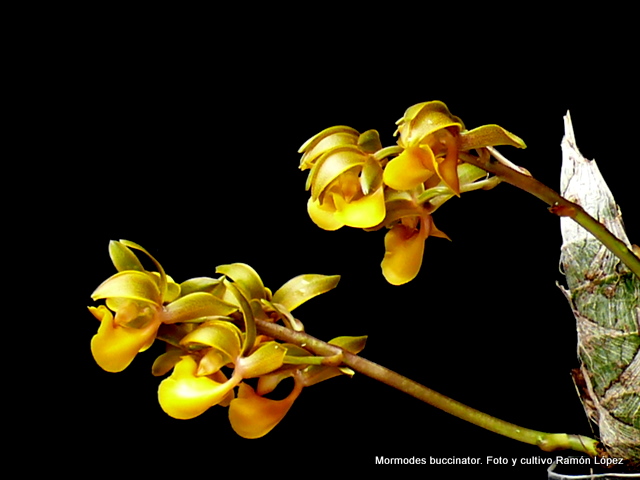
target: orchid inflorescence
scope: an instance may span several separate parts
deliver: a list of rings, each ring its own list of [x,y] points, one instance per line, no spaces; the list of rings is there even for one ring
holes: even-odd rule
[[[160,383],[158,394],[160,406],[169,415],[178,419],[192,419],[215,405],[228,406],[231,426],[241,437],[258,438],[270,432],[285,415],[303,388],[339,375],[354,375],[353,370],[317,356],[300,346],[280,342],[257,332],[256,321],[281,322],[288,328],[302,333],[304,325],[290,313],[304,302],[335,287],[340,277],[309,274],[296,277],[287,282],[273,294],[250,266],[240,263],[219,266],[216,270],[220,278],[199,277],[177,284],[147,251],[132,241],[110,241],[109,250],[111,258],[118,272],[101,284],[91,295],[94,300],[104,299],[106,304],[88,308],[101,323],[98,332],[91,341],[91,350],[98,365],[108,372],[119,372],[125,369],[138,353],[148,349],[156,339],[166,342],[166,351],[156,358],[152,368],[153,375],[160,376],[173,372]],[[364,348],[366,337],[338,337],[330,343],[348,352],[357,353]],[[293,378],[294,386],[286,398],[277,401],[267,397],[285,378]],[[133,251],[143,251],[151,260],[158,271],[147,271]],[[252,387],[245,379],[257,379]]]
[[[326,129],[305,142],[298,152],[303,154],[300,163],[300,170],[310,170],[306,186],[312,192],[308,204],[308,212],[314,223],[326,230],[336,230],[344,226],[373,230],[385,227],[389,229],[385,237],[385,254],[381,265],[383,274],[389,283],[396,285],[404,284],[415,278],[421,267],[425,240],[430,236],[449,238],[435,226],[432,215],[444,202],[467,191],[492,188],[500,181],[498,177],[488,177],[486,171],[465,162],[474,150],[480,158],[488,158],[490,153],[487,147],[505,144],[525,149],[525,143],[518,137],[496,125],[487,125],[468,131],[460,119],[450,113],[446,105],[438,100],[411,106],[397,123],[398,145],[383,148],[377,131],[371,129],[361,134],[351,127],[339,126]]]

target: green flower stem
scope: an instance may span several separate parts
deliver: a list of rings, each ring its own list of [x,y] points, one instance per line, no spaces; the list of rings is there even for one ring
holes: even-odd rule
[[[640,259],[620,240],[603,225],[591,216],[579,205],[569,201],[553,190],[534,178],[521,173],[497,161],[492,157],[480,158],[469,155],[464,157],[464,161],[480,168],[499,177],[504,181],[513,185],[535,196],[549,205],[552,212],[560,216],[567,216],[571,218],[588,231],[621,260],[634,274],[640,278]],[[502,157],[495,149],[489,148],[492,155]]]
[[[360,373],[393,387],[452,415],[488,430],[522,442],[538,446],[545,451],[564,450],[568,449],[586,453],[592,456],[597,455],[597,441],[584,436],[564,434],[552,434],[524,428],[496,418],[465,405],[441,394],[382,366],[317,339],[303,332],[297,332],[279,325],[256,319],[256,325],[259,332],[279,340],[295,344],[311,351],[316,355],[325,356],[331,356],[342,355],[343,364]]]

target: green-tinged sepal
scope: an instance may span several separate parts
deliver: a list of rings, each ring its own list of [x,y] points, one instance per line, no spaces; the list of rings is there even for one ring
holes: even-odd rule
[[[161,264],[145,249],[137,243],[122,239],[121,238],[120,243],[125,246],[142,252],[147,255],[156,267],[158,272],[159,278],[159,286],[162,297],[166,294],[167,282],[167,277],[165,272]]]
[[[462,132],[460,135],[460,150],[465,151],[491,146],[506,145],[521,148],[526,148],[526,144],[522,139],[501,127],[497,125],[492,124],[481,126],[469,131]]]
[[[120,242],[116,241],[110,241],[109,246],[109,251],[110,257],[116,269],[120,272],[128,270],[132,270],[144,272],[145,270],[138,258],[129,248]]]
[[[317,274],[305,274],[295,277],[288,281],[279,289],[273,295],[272,302],[282,305],[290,312],[302,304],[314,297],[327,292],[336,287],[341,277],[337,275],[330,276]]]
[[[216,267],[216,273],[220,273],[230,278],[243,293],[247,299],[259,299],[266,298],[266,294],[264,285],[260,277],[254,269],[248,265],[243,263],[235,263],[233,264],[223,265]]]
[[[367,155],[365,154],[356,146],[347,145],[335,148],[324,154],[316,163],[310,173],[310,180],[311,196],[314,201],[318,200],[327,188],[342,175],[348,171],[362,167],[367,159]]]
[[[247,299],[236,285],[226,280],[225,281],[225,285],[235,298],[239,306],[242,313],[245,326],[245,330],[244,341],[242,349],[242,355],[244,356],[248,355],[250,351],[254,346],[257,334],[257,331],[253,314],[252,308]]]
[[[382,147],[378,131],[374,130],[369,130],[359,135],[357,143],[361,150],[368,153],[374,153],[381,149]]]
[[[365,196],[370,194],[380,188],[383,182],[383,169],[379,161],[372,156],[369,156],[362,167],[362,172],[360,176],[360,185],[362,192]]]
[[[164,323],[173,323],[194,321],[202,317],[215,316],[227,316],[237,310],[236,306],[226,302],[215,296],[208,293],[200,292],[196,292],[179,298],[165,307],[164,312]]]
[[[340,146],[349,145],[357,145],[360,135],[358,131],[348,126],[334,126],[324,130],[312,137],[303,144],[297,152],[303,153],[300,163],[300,169],[305,170],[311,168],[319,157],[328,151]]]
[[[150,273],[132,270],[117,273],[104,282],[92,293],[91,298],[94,300],[108,298],[124,298],[139,301],[148,302],[159,307],[162,303],[162,296],[158,284]]]
[[[236,364],[236,368],[243,378],[253,378],[270,373],[282,366],[287,349],[282,345],[272,341],[261,345],[247,357],[239,358]]]
[[[216,295],[216,289],[219,288],[222,282],[220,279],[216,279],[208,277],[196,277],[185,281],[180,284],[181,292],[183,296],[187,295],[191,293],[200,292],[210,293]]]
[[[403,118],[397,122],[398,126],[396,134],[400,134],[399,144],[404,147],[415,146],[421,145],[425,138],[440,130],[447,128],[452,128],[458,131],[464,129],[464,125],[459,118],[451,114],[448,108],[443,102],[437,101],[431,101],[414,105],[406,110]]]
[[[339,347],[353,354],[357,354],[361,352],[366,346],[367,336],[340,336],[342,337],[337,337],[329,341],[328,343]]]
[[[240,354],[242,346],[242,334],[239,328],[230,322],[220,321],[212,321],[204,324],[185,336],[181,341],[181,345],[188,347],[206,346],[214,349],[218,351],[226,357],[224,364],[229,363],[235,360]]]
[[[180,359],[184,352],[180,349],[171,347],[166,350],[168,351],[164,353],[157,357],[152,366],[152,375],[157,376],[162,376],[171,371]]]

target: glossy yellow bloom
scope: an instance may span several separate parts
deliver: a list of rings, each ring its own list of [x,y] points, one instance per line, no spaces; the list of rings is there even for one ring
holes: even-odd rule
[[[154,341],[160,322],[159,316],[155,315],[154,311],[150,307],[148,320],[142,328],[129,328],[123,321],[123,312],[137,314],[139,306],[134,303],[130,303],[119,311],[115,319],[110,311],[104,306],[88,308],[101,323],[98,332],[92,339],[91,346],[92,353],[96,362],[100,367],[109,372],[119,372],[125,369],[131,362],[138,352],[146,350]]]
[[[233,398],[233,389],[245,378],[251,378],[270,373],[282,366],[286,348],[276,342],[256,340],[256,346],[246,357],[242,353],[244,337],[238,327],[227,321],[213,320],[204,323],[183,337],[180,344],[190,350],[196,349],[196,354],[182,356],[175,365],[172,375],[161,382],[158,393],[159,402],[163,410],[169,415],[178,419],[191,419],[201,414],[211,407]],[[220,370],[226,366],[234,366],[232,377],[227,380]]]
[[[359,182],[356,172],[345,172],[338,178],[324,191],[321,199],[309,199],[307,207],[309,215],[315,224],[326,230],[336,230],[344,226],[360,228],[368,228],[378,225],[385,217],[385,208],[383,188],[379,187],[371,195],[364,195],[359,187]]]
[[[192,356],[187,355],[182,357],[180,361],[175,365],[172,375],[161,382],[158,391],[158,398],[162,409],[170,416],[177,419],[190,419],[200,415],[211,407],[220,403],[231,393],[233,389],[243,378],[236,374],[228,381],[219,371],[211,375],[201,376],[197,374],[198,365]]]
[[[299,152],[303,153],[299,168],[310,170],[306,186],[312,192],[307,204],[308,214],[316,224],[326,230],[336,230],[344,226],[375,230],[385,227],[390,229],[385,238],[386,253],[382,263],[383,274],[390,283],[398,285],[408,282],[416,276],[421,266],[425,240],[429,236],[448,237],[434,227],[431,215],[452,197],[468,191],[492,188],[500,182],[499,178],[487,176],[486,172],[474,166],[473,157],[491,155],[486,147],[505,145],[526,148],[525,142],[498,125],[485,125],[468,131],[459,117],[451,114],[446,105],[438,100],[417,104],[407,109],[397,124],[398,145],[382,148],[377,131],[370,130],[362,134],[350,127],[338,126],[326,129],[304,143]]]
[[[285,416],[302,390],[302,383],[295,377],[295,383],[294,388],[286,398],[281,400],[274,400],[263,397],[257,394],[252,387],[243,383],[239,387],[238,397],[231,401],[229,408],[229,417],[231,425],[235,432],[242,437],[250,439],[259,438],[270,432]]]
[[[417,276],[422,264],[425,241],[430,236],[448,238],[445,234],[436,228],[430,215],[424,214],[419,217],[405,217],[398,223],[392,226],[385,236],[385,254],[381,265],[384,277],[390,283],[394,285],[402,285],[412,280]]]
[[[110,243],[110,255],[118,272],[100,285],[92,295],[93,300],[104,299],[106,304],[88,308],[100,322],[98,332],[91,341],[92,352],[97,363],[107,371],[118,372],[127,367],[137,353],[148,348],[158,337],[168,345],[166,351],[157,358],[152,367],[152,375],[159,376],[170,374],[158,386],[158,399],[162,410],[175,419],[190,419],[200,415],[215,405],[230,407],[230,417],[234,429],[245,438],[256,438],[265,435],[283,418],[302,388],[341,374],[354,374],[340,363],[341,357],[329,363],[302,347],[279,342],[257,330],[257,319],[263,322],[283,322],[288,329],[304,331],[303,324],[292,316],[291,311],[306,301],[335,287],[340,277],[313,274],[294,277],[273,294],[249,265],[237,263],[217,267],[216,272],[223,275],[219,278],[199,277],[188,280],[179,285],[166,275],[161,265],[140,246],[124,240]],[[282,380],[294,376],[295,387],[286,399],[277,401],[265,398]],[[339,337],[335,343],[349,351],[358,351],[365,346],[363,338]],[[146,271],[131,249],[145,252],[157,268],[157,272]],[[243,379],[258,379],[256,391],[244,384]],[[234,394],[237,386],[239,391],[237,400]]]
[[[400,135],[398,144],[405,149],[400,155],[389,162],[384,171],[384,183],[395,190],[410,190],[422,184],[435,174],[457,195],[461,194],[457,168],[460,161],[458,153],[489,146],[508,145],[525,148],[524,142],[518,137],[496,125],[486,125],[468,132],[459,118],[451,114],[444,103],[437,101],[419,103],[407,109],[402,119],[398,120],[398,128],[396,134]]]
[[[131,362],[137,353],[146,350],[153,342],[161,324],[172,324],[191,321],[209,316],[226,315],[237,310],[237,307],[205,291],[189,291],[188,288],[181,292],[181,287],[166,275],[161,265],[141,247],[125,240],[118,242],[111,242],[109,248],[112,261],[119,271],[100,285],[91,295],[94,300],[105,299],[106,306],[89,307],[94,316],[102,322],[98,331],[91,341],[91,349],[95,360],[105,371],[116,372],[124,370]],[[158,272],[150,272],[145,269],[130,248],[139,250],[147,254],[158,268]]]
[[[372,154],[381,147],[377,131],[368,131],[361,135],[355,130],[349,127],[340,126],[328,129],[311,138],[298,150],[303,153],[300,169],[311,169],[307,182],[307,189],[311,188],[311,197],[308,202],[308,212],[314,223],[326,230],[336,230],[345,225],[358,228],[369,228],[381,223],[385,215],[385,206],[382,179],[382,167],[379,160]]]

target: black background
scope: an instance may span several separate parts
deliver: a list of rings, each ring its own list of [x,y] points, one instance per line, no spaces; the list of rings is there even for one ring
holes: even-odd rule
[[[561,241],[558,221],[539,200],[506,184],[488,192],[473,192],[451,200],[435,214],[436,225],[454,240],[428,238],[421,274],[407,286],[391,287],[380,274],[384,233],[347,229],[325,233],[306,216],[305,172],[299,172],[297,149],[305,140],[326,127],[340,124],[379,131],[384,145],[394,145],[394,122],[413,104],[438,98],[470,128],[495,122],[525,139],[528,149],[501,148],[501,152],[553,188],[558,188],[564,113],[571,110],[578,143],[584,155],[596,159],[623,211],[632,243],[640,238],[635,195],[638,171],[634,137],[638,100],[623,41],[599,48],[576,27],[550,39],[537,30],[521,44],[510,41],[511,30],[488,33],[485,25],[452,31],[391,24],[382,39],[382,25],[328,20],[318,25],[295,23],[287,30],[263,24],[255,11],[252,24],[234,21],[231,35],[222,19],[192,28],[189,20],[156,24],[141,17],[132,25],[113,24],[94,35],[91,21],[53,48],[42,44],[42,88],[39,120],[54,132],[45,148],[57,159],[49,161],[52,192],[42,204],[56,251],[41,260],[63,273],[52,283],[59,296],[53,321],[63,333],[54,350],[65,366],[56,368],[45,432],[70,432],[56,462],[68,467],[79,454],[104,467],[150,472],[160,465],[200,474],[228,464],[238,475],[247,470],[359,472],[379,468],[391,473],[395,467],[375,467],[375,457],[482,457],[483,467],[412,467],[418,476],[442,471],[456,478],[481,472],[496,477],[527,474],[544,479],[544,467],[486,466],[485,456],[525,458],[551,455],[467,424],[362,375],[335,379],[305,390],[280,425],[263,439],[243,441],[229,427],[226,408],[216,407],[190,422],[167,417],[157,404],[157,379],[149,371],[160,345],[138,356],[125,373],[104,373],[93,360],[88,345],[99,324],[86,309],[93,289],[114,273],[107,252],[108,240],[125,238],[148,248],[176,281],[214,274],[217,265],[241,261],[254,267],[273,292],[288,279],[302,273],[341,274],[339,287],[296,310],[311,335],[327,340],[340,335],[369,335],[369,341],[362,355],[471,406],[520,425],[544,431],[592,434],[568,373],[577,365],[574,319],[555,282],[563,280],[558,265]]]

